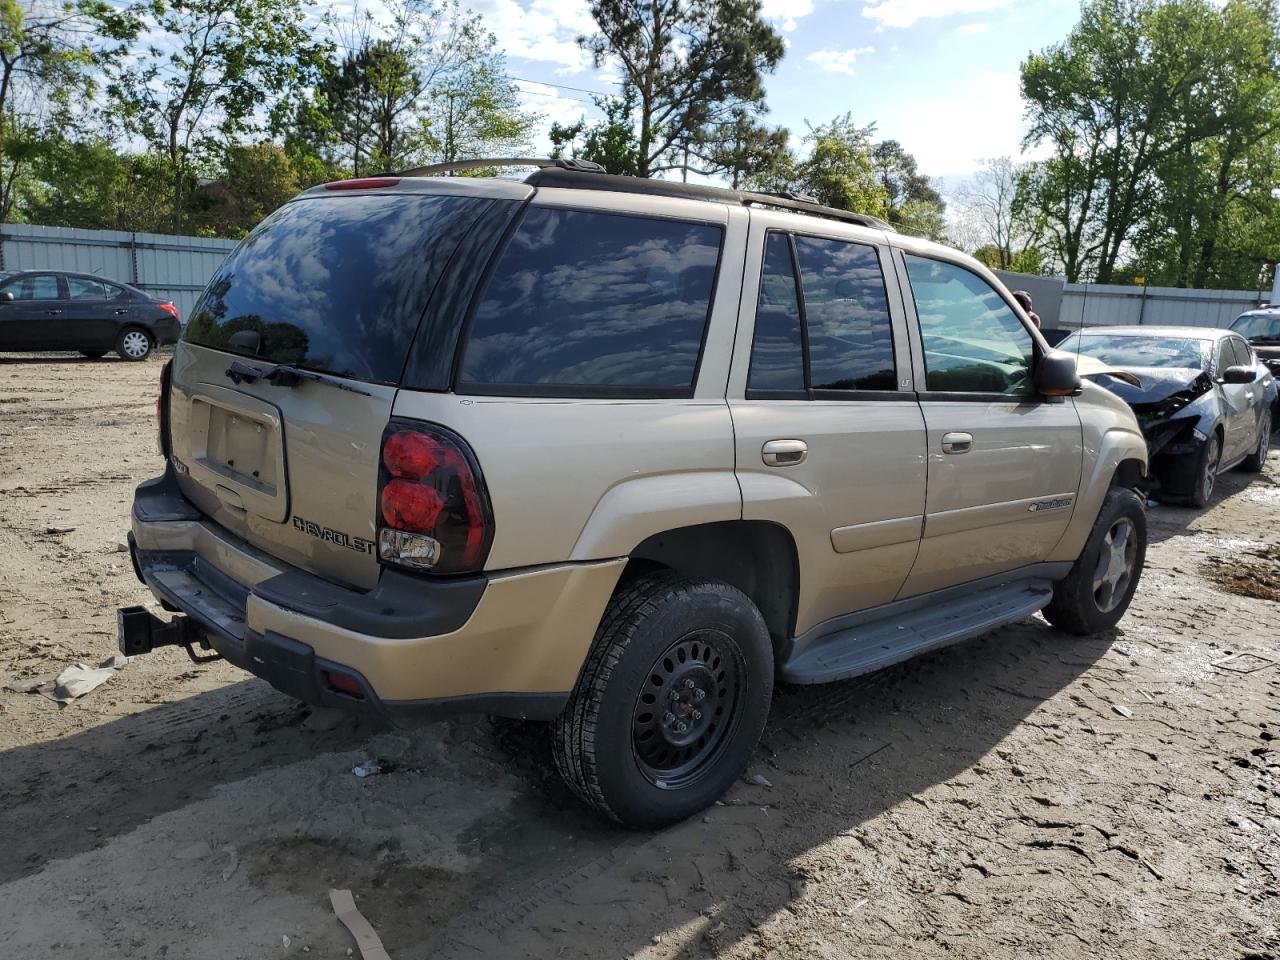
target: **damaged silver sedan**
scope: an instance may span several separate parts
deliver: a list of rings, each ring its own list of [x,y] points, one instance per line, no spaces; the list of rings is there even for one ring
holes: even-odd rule
[[[1081,373],[1124,399],[1133,408],[1147,440],[1152,474],[1160,497],[1202,507],[1210,503],[1219,473],[1237,467],[1260,473],[1268,452],[1278,384],[1244,338],[1230,330],[1193,327],[1090,327],[1068,336],[1057,349],[1097,361],[1096,372],[1090,372],[1090,363],[1081,362]]]

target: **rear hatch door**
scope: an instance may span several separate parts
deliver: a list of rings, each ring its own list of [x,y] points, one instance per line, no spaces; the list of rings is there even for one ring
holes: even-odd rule
[[[461,241],[483,223],[515,214],[516,201],[442,186],[447,192],[377,190],[310,193],[274,212],[228,257],[194,308],[175,357],[170,398],[171,458],[182,491],[205,514],[238,537],[289,564],[351,586],[367,588],[377,583],[376,504],[381,440],[408,355],[432,293],[445,269],[480,269],[480,264],[449,264]]]

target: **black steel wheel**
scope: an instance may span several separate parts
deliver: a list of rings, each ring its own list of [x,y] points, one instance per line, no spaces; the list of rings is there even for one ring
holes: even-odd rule
[[[774,670],[772,642],[760,612],[744,593],[720,581],[686,579],[668,570],[638,576],[619,588],[606,609],[576,685],[553,729],[554,757],[560,774],[575,794],[605,817],[632,828],[651,828],[683,820],[713,803],[742,774],[762,733],[770,705]]]
[[[728,638],[711,631],[699,631],[672,644],[652,665],[648,680],[637,697],[633,711],[632,749],[640,771],[652,784],[664,789],[682,789],[695,781],[713,766],[739,717],[744,671],[741,654]]]

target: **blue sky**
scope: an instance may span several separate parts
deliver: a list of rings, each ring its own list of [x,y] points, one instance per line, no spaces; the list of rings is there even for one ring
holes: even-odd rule
[[[878,138],[896,138],[919,159],[923,171],[952,187],[978,168],[983,158],[1018,153],[1023,130],[1017,66],[1027,53],[1063,39],[1078,18],[1078,0],[1017,3],[1006,0],[764,0],[765,13],[784,34],[789,50],[777,72],[766,81],[772,121],[803,134],[806,119],[819,124],[850,110],[858,123],[876,122]],[[552,120],[572,122],[582,114],[596,115],[583,90],[604,91],[615,89],[609,72],[596,70],[579,53],[573,39],[594,27],[584,0],[473,0],[467,5],[482,15],[508,55],[509,74],[519,78],[527,106],[545,115],[538,146],[546,149],[545,131]]]

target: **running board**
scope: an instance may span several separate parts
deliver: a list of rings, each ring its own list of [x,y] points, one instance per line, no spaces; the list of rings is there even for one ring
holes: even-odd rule
[[[814,684],[846,679],[881,669],[927,651],[972,638],[998,626],[1028,618],[1046,606],[1052,597],[1052,585],[1049,581],[1036,579],[996,586],[925,606],[892,612],[868,622],[838,630],[817,639],[784,665],[781,672],[785,681],[796,684]]]

